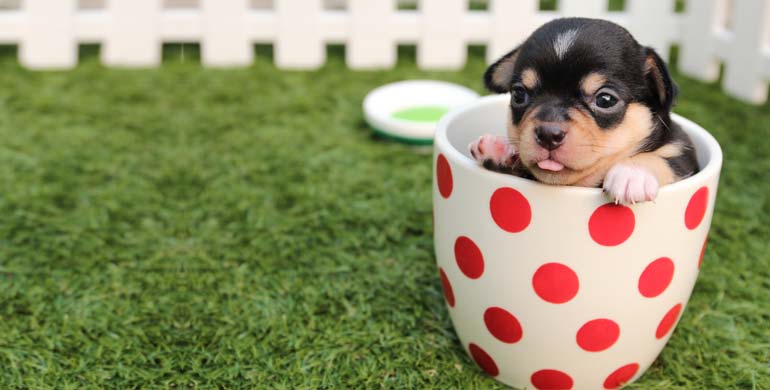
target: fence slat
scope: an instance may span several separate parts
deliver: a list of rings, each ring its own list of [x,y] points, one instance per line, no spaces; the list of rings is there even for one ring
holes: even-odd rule
[[[762,103],[767,99],[768,89],[768,83],[763,74],[763,49],[770,39],[770,0],[733,0],[733,19],[733,25],[735,37],[733,43],[729,48],[723,87],[727,93],[748,101],[756,103]]]
[[[670,46],[675,37],[676,27],[676,18],[674,12],[674,0],[629,0],[626,8],[628,15],[628,29],[642,45],[653,47],[664,60],[668,59]]]
[[[322,10],[321,0],[275,0],[275,12],[277,19],[277,35],[274,46],[275,56],[275,62],[278,67],[289,69],[311,69],[320,67],[325,61],[325,48],[323,39],[320,35],[320,14]]]
[[[346,61],[348,66],[353,69],[368,69],[392,67],[396,61],[396,48],[395,41],[391,32],[392,27],[390,23],[395,6],[393,1],[350,0],[348,7],[349,13],[349,37],[346,49]]]
[[[489,8],[491,13],[491,34],[487,48],[486,57],[488,63],[492,63],[521,43],[538,25],[538,0],[522,0],[518,1],[502,0],[490,0]]]
[[[726,12],[725,5],[725,0],[700,0],[688,2],[686,12],[682,22],[682,28],[680,41],[681,45],[679,67],[682,72],[690,76],[706,81],[715,81],[719,75],[719,64],[716,57],[714,48],[715,46],[714,31],[718,29],[718,24]]]
[[[161,5],[161,0],[110,0],[106,5],[111,22],[108,28],[108,32],[103,45],[102,60],[107,65],[131,67],[148,67],[160,65],[161,59],[161,45],[158,22]]]
[[[175,8],[177,9],[167,9],[160,13],[157,20],[158,30],[158,41],[168,43],[193,42],[201,42],[203,38],[203,32],[204,20],[201,12],[197,9]]]
[[[466,61],[467,49],[463,34],[462,22],[467,11],[467,0],[421,0],[420,5],[420,11],[423,27],[418,41],[417,56],[418,67],[425,69],[457,69],[462,67]]]
[[[598,18],[603,16],[607,13],[608,7],[608,0],[561,0],[559,10],[562,15],[569,16]]]
[[[74,67],[77,63],[77,47],[74,34],[75,13],[76,5],[74,0],[24,0],[22,9],[27,19],[26,29],[22,37],[20,51],[20,62],[25,66],[31,69],[46,69],[69,68]]]
[[[770,80],[770,48],[766,48],[763,52],[764,59],[763,62],[763,70],[764,76],[766,80]]]
[[[520,43],[541,24],[561,15],[605,18],[627,27],[642,44],[655,48],[666,59],[672,44],[680,45],[679,69],[682,73],[706,81],[718,79],[720,61],[726,65],[723,89],[729,94],[754,103],[766,102],[770,80],[770,0],[688,0],[685,14],[674,13],[675,0],[627,0],[623,12],[608,12],[609,0],[559,0],[557,11],[538,11],[539,0],[489,0],[489,11],[469,11],[468,0],[415,0],[419,6],[416,11],[396,11],[396,0],[176,0],[178,4],[200,4],[199,8],[189,6],[165,10],[166,0],[106,0],[104,9],[79,10],[77,6],[82,0],[23,0],[21,8],[0,13],[0,42],[20,45],[19,57],[21,64],[30,69],[69,68],[77,65],[77,43],[102,43],[102,62],[107,66],[154,67],[161,63],[161,42],[200,42],[204,66],[246,66],[253,61],[253,43],[273,43],[276,66],[285,69],[310,69],[320,67],[326,60],[325,44],[346,44],[346,64],[353,69],[390,68],[397,62],[396,44],[418,44],[417,61],[421,69],[456,69],[465,65],[468,44],[487,44],[486,59],[491,63]],[[323,4],[348,5],[324,11]],[[728,18],[732,27],[725,27]]]
[[[247,66],[253,62],[253,49],[247,36],[246,15],[249,8],[248,0],[231,0],[227,1],[217,0],[202,0],[201,8],[203,17],[202,61],[204,65],[216,67]]]

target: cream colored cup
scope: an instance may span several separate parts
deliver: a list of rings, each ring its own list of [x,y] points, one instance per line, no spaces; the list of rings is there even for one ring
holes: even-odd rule
[[[610,204],[599,189],[551,186],[483,169],[469,157],[468,144],[484,133],[504,134],[509,96],[487,96],[447,114],[439,124],[435,138],[433,194],[436,259],[450,315],[461,344],[482,369],[501,382],[519,388],[554,389],[591,389],[616,388],[639,377],[652,363],[667,342],[691,294],[700,266],[713,211],[723,155],[715,139],[695,123],[675,115],[673,119],[687,131],[696,145],[701,171],[692,177],[662,188],[656,201],[626,207]]]

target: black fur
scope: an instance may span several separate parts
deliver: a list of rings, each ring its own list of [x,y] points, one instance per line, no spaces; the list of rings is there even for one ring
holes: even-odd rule
[[[569,119],[568,107],[561,105],[548,105],[542,107],[540,111],[537,114],[537,119],[548,122],[554,122],[565,121]]]
[[[536,180],[534,176],[530,173],[518,159],[516,159],[511,166],[504,165],[500,165],[496,163],[491,160],[485,160],[481,163],[485,169],[492,171],[509,174],[528,179],[532,180]]]
[[[489,67],[484,76],[485,84],[490,91],[499,93],[510,92],[515,86],[520,87],[522,71],[528,68],[536,69],[540,83],[529,93],[530,101],[525,107],[511,106],[513,123],[518,124],[529,107],[536,106],[540,108],[539,120],[566,120],[567,108],[576,108],[593,117],[598,126],[606,131],[614,131],[624,118],[628,104],[636,102],[646,105],[653,114],[653,130],[638,148],[639,153],[653,151],[669,143],[676,142],[684,145],[682,155],[667,160],[675,174],[680,178],[692,175],[698,170],[697,160],[690,138],[669,118],[678,90],[663,61],[653,49],[640,45],[626,29],[614,23],[602,20],[581,18],[566,18],[554,20],[540,27],[520,46]],[[601,73],[607,80],[605,84],[619,99],[621,105],[611,112],[604,112],[591,106],[589,97],[583,96],[579,86],[584,77],[593,72]],[[554,49],[555,38],[571,30],[577,31],[572,44],[561,59]],[[514,65],[510,66],[512,58]]]

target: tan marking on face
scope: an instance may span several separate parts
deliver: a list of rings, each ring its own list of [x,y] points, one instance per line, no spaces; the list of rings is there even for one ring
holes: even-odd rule
[[[581,90],[585,95],[590,96],[594,95],[607,81],[604,76],[596,72],[592,72],[586,76],[581,80]]]
[[[536,71],[531,68],[527,68],[522,72],[521,77],[522,83],[527,89],[532,90],[536,88],[539,83],[539,77]]]
[[[652,113],[648,107],[640,103],[632,103],[628,105],[623,121],[614,129],[608,131],[613,143],[621,149],[633,149],[639,147],[646,138],[652,133],[653,127]]]
[[[529,119],[535,117],[539,111],[539,107],[532,107],[525,112],[523,117],[518,126],[513,123],[513,114],[511,109],[507,111],[508,115],[507,120],[508,120],[507,133],[509,138],[518,151],[520,146],[522,130],[521,129],[527,126]]]
[[[560,185],[573,185],[595,187],[601,183],[607,171],[618,161],[633,156],[639,146],[652,131],[652,115],[647,107],[639,103],[633,103],[628,106],[622,122],[613,129],[601,129],[591,115],[576,108],[569,109],[570,119],[564,144],[550,153],[538,145],[535,139],[534,130],[540,123],[533,115],[525,115],[515,132],[521,160],[538,180],[545,183]],[[553,158],[565,165],[565,169],[559,172],[551,172],[537,168],[537,162],[547,158]]]
[[[518,129],[513,122],[512,116],[512,112],[509,108],[507,111],[507,134],[509,139],[514,146],[518,151],[517,143],[514,143],[514,140],[518,142],[518,136],[519,134]]]

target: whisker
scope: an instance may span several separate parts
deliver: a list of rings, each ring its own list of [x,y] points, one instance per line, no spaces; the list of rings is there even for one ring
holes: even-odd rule
[[[671,130],[670,128],[660,116],[659,114],[656,114],[657,119],[658,119],[663,126],[667,128],[666,129],[670,131]]]

